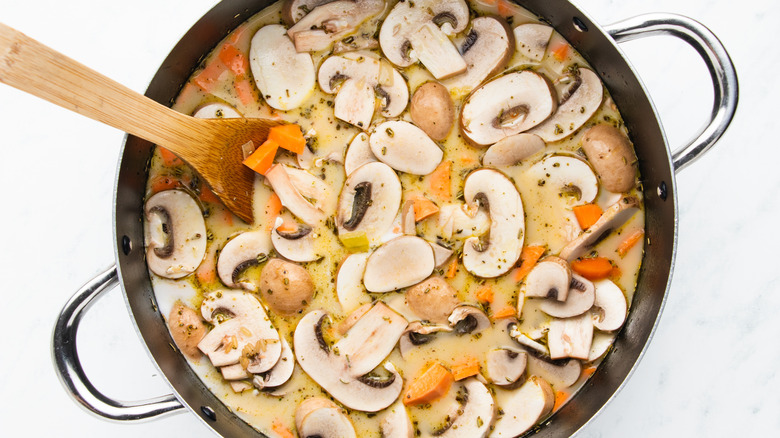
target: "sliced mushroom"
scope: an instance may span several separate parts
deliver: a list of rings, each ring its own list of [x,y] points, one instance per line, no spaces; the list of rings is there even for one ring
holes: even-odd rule
[[[541,123],[556,110],[556,102],[550,84],[542,75],[529,70],[507,74],[491,81],[474,90],[464,102],[460,117],[461,128],[466,139],[478,146],[486,146],[497,142],[503,138],[526,131]]]
[[[598,329],[604,331],[614,331],[620,328],[624,323],[627,313],[627,306],[626,299],[621,289],[612,281],[606,279],[595,282],[595,299],[593,317],[593,325]]]
[[[379,162],[373,162],[361,166],[350,174],[346,181],[339,198],[336,221],[339,235],[350,233],[364,233],[370,245],[376,243],[392,225],[400,207],[402,189],[400,181],[396,173],[386,164]]]
[[[620,200],[605,210],[597,222],[564,247],[560,252],[560,257],[569,261],[576,259],[594,247],[613,231],[619,228],[635,214],[639,209],[639,200],[632,196],[623,196]]]
[[[240,380],[248,378],[252,375],[244,369],[244,368],[240,363],[236,363],[236,364],[220,367],[220,372],[224,380]]]
[[[421,319],[435,323],[448,323],[449,317],[459,302],[456,291],[441,276],[432,276],[407,290],[405,294],[406,302],[411,310]]]
[[[469,18],[469,8],[464,0],[419,0],[412,2],[398,2],[393,8],[385,19],[380,30],[379,37],[380,47],[385,55],[392,63],[401,67],[407,67],[422,59],[416,54],[420,48],[415,44],[414,37],[427,23],[431,23],[440,29],[441,33],[448,35],[459,33],[467,26]],[[455,48],[456,59],[442,59],[434,58],[439,65],[446,66],[447,61],[455,63],[463,62],[461,69],[465,70],[466,64]],[[448,44],[452,47],[452,42],[437,39],[442,46]],[[432,28],[426,32],[432,34]],[[418,36],[417,44],[421,44]],[[424,53],[427,48],[422,48]]]
[[[508,272],[519,258],[524,239],[525,229],[523,207],[520,196],[514,184],[502,173],[491,169],[481,169],[471,173],[466,179],[464,186],[464,196],[469,207],[477,205],[488,210],[491,221],[489,240],[485,242],[476,237],[471,237],[467,239],[463,248],[463,265],[471,273],[482,278],[493,278]]]
[[[625,133],[611,125],[599,124],[592,127],[585,132],[582,139],[582,148],[599,177],[604,187],[611,192],[620,193],[627,192],[636,186],[637,159],[630,141]]]
[[[312,205],[317,209],[321,210],[327,216],[334,214],[336,201],[331,186],[326,183],[322,179],[303,169],[285,165],[284,169],[292,185],[305,199],[310,200]]]
[[[495,402],[491,393],[486,386],[475,378],[468,378],[458,384],[459,399],[462,403],[457,412],[457,416],[449,421],[447,427],[443,430],[436,431],[435,435],[450,438],[473,438],[486,437],[496,416]]]
[[[460,54],[445,32],[440,29],[435,23],[429,21],[424,23],[417,31],[409,35],[409,42],[416,57],[436,79],[444,79],[465,72],[467,68],[466,62]]]
[[[379,48],[379,42],[373,36],[363,32],[362,34],[350,36],[334,43],[333,54],[337,55],[349,52],[361,50],[373,50]]]
[[[252,291],[258,290],[254,284],[248,281],[241,281],[239,276],[246,268],[257,265],[266,259],[272,248],[272,243],[269,235],[265,230],[259,231],[248,231],[240,234],[227,242],[220,252],[217,262],[217,272],[222,282],[227,286],[231,288],[243,288]]]
[[[331,2],[335,0],[285,0],[282,6],[282,16],[286,24],[291,26],[296,23],[307,14],[317,7],[324,4]]]
[[[314,226],[325,220],[325,213],[305,199],[301,193],[292,183],[284,164],[274,164],[267,172],[265,176],[282,203],[289,211],[310,226]]]
[[[440,141],[445,139],[450,131],[454,121],[455,114],[454,105],[451,97],[447,89],[442,84],[435,82],[427,82],[419,87],[415,92],[411,100],[409,112],[413,122],[425,132],[431,139]]]
[[[572,80],[566,75],[558,80],[570,80],[577,85],[575,89],[568,88],[567,93],[559,97],[559,105],[557,110],[551,117],[529,132],[540,136],[547,142],[553,142],[564,138],[573,133],[589,120],[600,106],[603,98],[603,86],[598,76],[592,70],[585,68],[579,68],[576,72],[568,74],[578,76]]]
[[[244,391],[252,389],[252,385],[244,381],[230,381],[228,382],[232,389],[235,393],[240,393]]]
[[[499,407],[504,411],[504,415],[497,420],[491,436],[496,437],[516,437],[527,431],[552,410],[554,403],[554,393],[549,383],[540,377],[532,375],[519,389],[511,391],[496,389],[496,396]]]
[[[281,336],[281,355],[278,361],[268,372],[254,376],[253,381],[254,386],[259,389],[274,388],[281,386],[291,378],[294,370],[295,362],[295,357],[289,344],[285,338]]]
[[[348,147],[344,161],[345,172],[347,176],[351,175],[356,169],[365,164],[372,162],[376,162],[377,160],[370,148],[369,139],[368,134],[361,132],[356,135]]]
[[[516,321],[509,320],[511,321],[507,324],[507,331],[511,338],[515,340],[519,344],[524,347],[527,351],[538,357],[544,358],[549,357],[549,350],[547,346],[536,341],[520,330]]]
[[[575,317],[562,319],[553,319],[550,325],[550,329],[548,333],[548,344],[550,351],[550,358],[555,359],[568,358],[587,359],[590,351],[593,334],[593,325],[589,313]]]
[[[509,136],[500,140],[488,148],[482,160],[484,166],[500,167],[513,166],[545,149],[545,142],[537,135],[521,133]]]
[[[572,386],[579,378],[581,374],[582,368],[581,362],[577,359],[561,360],[553,361],[546,358],[539,357],[529,354],[528,357],[527,370],[529,375],[538,375],[547,381],[557,389],[563,389]]]
[[[282,25],[268,25],[260,28],[251,40],[250,51],[250,66],[255,82],[268,105],[276,109],[287,111],[298,107],[311,95],[315,85],[315,71],[313,62],[309,53],[298,53]]]
[[[484,16],[476,18],[471,21],[471,27],[458,42],[459,50],[467,65],[467,72],[448,79],[442,82],[447,88],[461,94],[467,93],[478,86],[486,79],[496,74],[505,68],[511,57],[514,38],[505,21],[495,17]]]
[[[467,334],[476,334],[491,327],[490,320],[484,311],[472,305],[464,304],[455,308],[450,315],[448,320],[455,334],[459,336]]]
[[[394,169],[399,171],[416,175],[426,175],[434,171],[442,160],[443,152],[436,143],[431,140],[421,129],[411,123],[400,121],[387,121],[377,126],[369,139],[371,149],[377,159]]]
[[[205,222],[200,208],[193,198],[185,192],[180,190],[165,190],[150,197],[146,202],[145,206],[146,230],[145,237],[147,265],[152,272],[159,276],[174,279],[185,277],[196,270],[205,256],[207,243]]]
[[[339,323],[336,329],[337,333],[342,336],[348,332],[362,316],[369,311],[373,307],[373,303],[365,303],[352,311]]]
[[[399,350],[402,356],[405,360],[409,359],[408,353],[413,351],[415,347],[429,343],[434,339],[435,333],[442,332],[450,332],[453,330],[450,326],[443,324],[424,324],[419,321],[414,321],[409,324],[402,335],[399,341]]]
[[[416,228],[416,224],[414,208],[414,201],[410,199],[404,203],[401,212],[401,229],[403,234],[413,236],[417,234]]]
[[[518,382],[525,371],[527,360],[527,352],[509,348],[500,348],[492,350],[487,353],[486,366],[487,373],[490,381],[496,385],[506,387],[510,387]]]
[[[199,107],[193,114],[193,117],[198,118],[205,118],[209,119],[214,118],[239,118],[243,116],[233,107],[227,104],[219,102],[212,102]]]
[[[345,0],[338,0],[319,5],[298,20],[287,32],[290,38],[294,41],[295,49],[299,52],[310,52],[328,49],[333,43],[356,31],[360,24],[382,12],[385,7],[385,0],[363,0],[359,1]]]
[[[587,360],[591,362],[605,355],[612,345],[615,339],[616,335],[615,333],[594,332],[593,340],[591,345],[591,349]]]
[[[563,199],[567,206],[579,205],[593,202],[598,193],[598,181],[591,167],[584,161],[573,156],[559,155],[549,155],[526,171],[533,176],[541,190],[552,190],[558,198]]]
[[[572,277],[567,297],[564,302],[551,299],[544,300],[539,304],[539,308],[544,312],[551,316],[559,318],[567,318],[580,315],[588,311],[593,305],[596,294],[594,284],[588,280],[576,274],[572,274]]]
[[[400,236],[384,244],[372,253],[367,262],[363,279],[366,289],[371,292],[388,292],[417,284],[429,276],[433,271],[435,263],[433,251],[427,241],[415,236]]]
[[[551,298],[562,302],[566,302],[568,296],[572,278],[571,270],[568,262],[558,257],[552,256],[548,256],[541,260],[528,274],[525,280],[525,297],[532,297]]]
[[[461,205],[451,204],[445,204],[440,207],[438,223],[441,232],[441,236],[447,239],[453,238],[464,239],[470,237],[480,237],[487,233],[490,229],[491,220],[487,212],[475,205],[469,206],[465,204]]]
[[[391,373],[390,377],[382,381],[362,377],[354,378],[348,372],[349,366],[344,355],[337,355],[323,339],[321,326],[323,321],[329,315],[321,310],[315,310],[305,315],[297,325],[294,335],[294,349],[297,361],[303,370],[317,383],[332,396],[347,407],[352,409],[369,412],[375,412],[390,406],[398,397],[403,386],[403,380],[391,363],[386,363],[384,368]],[[398,338],[386,340],[394,346]]]
[[[312,227],[304,224],[296,224],[295,229],[291,231],[280,231],[280,227],[285,223],[281,217],[277,217],[275,226],[271,233],[271,239],[274,249],[282,256],[289,260],[297,262],[310,262],[322,257],[316,253],[314,246],[315,235],[312,231]]]
[[[168,326],[172,337],[177,347],[189,358],[195,359],[201,356],[197,346],[206,333],[206,328],[197,312],[184,304],[180,301],[177,301],[171,310],[168,319]]]
[[[300,265],[275,258],[268,261],[261,272],[261,280],[258,288],[264,300],[273,311],[284,314],[290,314],[302,311],[311,301],[314,295],[314,285],[310,273]]]
[[[435,267],[439,267],[443,265],[449,258],[453,254],[452,250],[441,245],[437,243],[429,242],[433,250],[434,256]]]
[[[544,24],[534,23],[527,23],[515,27],[513,32],[516,43],[516,51],[536,62],[541,62],[545,55],[548,44],[553,33],[553,28]]]
[[[370,253],[355,253],[348,256],[344,260],[338,270],[336,281],[336,293],[341,307],[344,312],[350,313],[365,303],[370,302],[371,298],[366,293],[362,283],[366,265]]]
[[[406,409],[402,402],[398,401],[381,414],[380,427],[380,431],[382,438],[413,438],[416,434],[410,418]]]
[[[352,423],[345,413],[334,403],[327,399],[322,397],[308,398],[300,404],[296,409],[295,414],[295,420],[298,433],[301,437],[310,438],[318,437],[323,438],[353,438],[357,436]]]

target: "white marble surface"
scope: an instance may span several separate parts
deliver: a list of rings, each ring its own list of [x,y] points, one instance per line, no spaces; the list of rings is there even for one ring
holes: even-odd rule
[[[738,3],[708,0],[579,0],[575,2],[602,24],[645,12],[664,11],[690,15],[708,25],[728,47],[741,79],[740,107],[732,126],[712,152],[677,176],[680,211],[679,243],[675,276],[658,330],[634,375],[612,402],[579,435],[583,437],[776,435],[780,429],[780,342],[778,256],[771,248],[780,242],[774,229],[780,209],[780,154],[776,139],[778,86],[773,76],[780,68],[780,55],[775,38],[780,6],[775,0],[748,0]],[[113,261],[111,203],[121,133],[0,84],[0,187],[4,187],[3,244],[0,259],[5,334],[0,362],[0,423],[5,431],[24,436],[111,436],[116,437],[211,436],[208,430],[190,412],[139,425],[104,422],[82,411],[65,393],[54,374],[50,352],[50,333],[60,308],[77,288]],[[1,0],[0,20],[59,50],[141,92],[168,51],[191,24],[214,4],[213,0],[135,0],[131,2]],[[81,326],[80,348],[85,368],[97,386],[118,399],[136,399],[163,394],[167,391],[134,331],[118,289],[96,304]],[[706,70],[690,48],[668,37],[624,44],[624,49],[644,79],[662,115],[671,144],[681,144],[705,120],[710,110],[711,91]]]

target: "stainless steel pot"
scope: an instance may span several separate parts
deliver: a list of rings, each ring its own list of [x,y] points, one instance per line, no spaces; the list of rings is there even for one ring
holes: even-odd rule
[[[576,7],[565,1],[525,0],[519,3],[548,20],[596,69],[619,107],[636,146],[646,206],[646,233],[649,241],[629,317],[603,364],[572,401],[532,432],[546,437],[571,435],[585,425],[612,398],[634,369],[653,333],[663,306],[671,278],[677,239],[677,218],[675,173],[685,168],[710,149],[728,127],[736,111],[738,90],[736,72],[726,51],[716,37],[700,23],[682,16],[665,14],[644,15],[601,27]],[[125,142],[118,170],[114,207],[116,265],[96,277],[80,289],[63,308],[53,333],[53,355],[60,380],[72,397],[90,412],[110,420],[125,421],[149,419],[188,408],[218,433],[224,436],[257,435],[256,431],[231,412],[206,388],[181,355],[170,348],[172,341],[163,318],[156,309],[154,295],[144,259],[142,213],[147,166],[154,145],[129,135]],[[154,361],[172,388],[173,394],[153,399],[134,402],[119,402],[103,394],[91,384],[80,365],[76,345],[76,335],[81,318],[97,297],[120,284],[137,330]],[[712,77],[714,100],[710,121],[690,143],[672,152],[667,143],[660,120],[647,92],[618,46],[619,42],[656,35],[672,35],[691,45],[704,60]],[[152,80],[146,95],[163,104],[170,104],[204,54],[211,50],[231,30],[268,5],[272,1],[226,0],[217,5],[195,24],[174,48]]]

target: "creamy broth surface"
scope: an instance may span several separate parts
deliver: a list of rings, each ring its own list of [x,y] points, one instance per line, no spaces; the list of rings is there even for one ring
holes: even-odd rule
[[[225,104],[244,117],[265,117],[298,124],[310,145],[302,156],[279,149],[275,161],[307,171],[327,186],[327,191],[316,202],[331,219],[312,226],[317,261],[298,263],[310,274],[315,293],[300,311],[288,316],[264,307],[275,331],[292,346],[297,325],[308,312],[320,309],[330,314],[322,326],[323,339],[332,345],[342,337],[339,328],[348,315],[336,296],[336,278],[344,259],[352,253],[335,232],[336,208],[345,183],[344,156],[355,136],[369,134],[386,119],[412,122],[408,107],[398,116],[386,118],[376,110],[367,132],[334,116],[334,94],[327,94],[317,84],[301,106],[285,111],[271,108],[261,96],[248,70],[244,79],[227,70],[215,76],[207,88],[198,83],[204,70],[219,60],[219,50],[227,41],[249,59],[252,36],[265,26],[283,23],[281,3],[275,3],[235,29],[205,60],[179,94],[173,108],[189,115],[210,104]],[[501,416],[507,391],[489,382],[485,353],[496,348],[527,349],[510,336],[506,318],[493,318],[501,309],[515,308],[516,330],[546,346],[552,318],[539,307],[545,298],[524,297],[525,280],[515,278],[520,261],[506,273],[493,278],[480,278],[468,272],[460,258],[465,239],[443,237],[438,213],[416,222],[416,236],[451,247],[455,253],[431,273],[445,278],[456,292],[458,302],[475,306],[486,314],[492,326],[478,333],[436,333],[428,343],[417,346],[403,357],[397,344],[380,364],[392,363],[405,382],[395,406],[399,404],[411,383],[435,361],[449,368],[468,355],[478,359],[480,377],[495,397],[497,417]],[[202,210],[207,232],[206,254],[193,273],[174,280],[151,273],[158,309],[167,320],[177,301],[199,313],[206,295],[229,290],[214,270],[225,243],[246,231],[270,232],[275,219],[268,214],[273,190],[260,174],[256,179],[254,197],[255,224],[246,224],[225,209],[185,164],[157,150],[150,163],[146,197],[168,190],[188,192]],[[613,126],[625,132],[618,110],[605,88],[601,104],[587,121],[564,139],[545,142],[544,148],[515,164],[496,167],[518,190],[524,212],[523,246],[545,246],[545,256],[556,256],[583,232],[572,210],[580,195],[546,185],[532,168],[550,156],[572,157],[586,163],[582,145],[584,132],[598,123]],[[246,390],[237,393],[205,354],[187,360],[209,389],[242,419],[264,434],[278,437],[283,427],[296,434],[295,409],[310,397],[332,397],[296,364],[290,381],[277,388],[253,388],[251,379],[244,379]],[[475,147],[466,140],[457,120],[471,89],[449,89],[455,110],[454,125],[444,140],[436,142],[443,152],[442,160],[451,162],[451,199],[438,199],[430,196],[431,176],[397,172],[402,188],[401,208],[407,200],[421,196],[430,198],[440,208],[446,204],[463,205],[464,179],[482,166],[487,147]],[[605,277],[619,287],[630,309],[643,254],[644,237],[625,251],[625,238],[644,229],[644,209],[641,190],[635,185],[623,194],[638,199],[639,209],[578,258],[599,257],[609,259],[613,270]],[[543,74],[551,84],[574,67],[587,68],[589,64],[554,31],[540,62],[514,51],[502,71],[483,80],[483,84],[508,73],[529,70]],[[424,437],[443,432],[463,401],[457,396],[466,379],[454,382],[446,394],[432,402],[405,406],[416,433]],[[487,15],[498,17],[511,29],[526,23],[544,23],[530,12],[506,1],[470,1],[471,19]],[[580,361],[582,371],[573,384],[562,387],[550,381],[556,404],[536,421],[544,420],[575,394],[602,360],[603,354]],[[406,287],[387,293],[362,292],[360,303],[382,301],[410,322],[420,320],[405,302]],[[358,436],[379,436],[386,409],[376,413],[344,409]],[[423,64],[415,63],[408,67],[394,66],[407,82],[410,98],[422,84],[437,81]],[[363,22],[351,35],[374,35],[396,2],[391,0],[380,14]],[[259,263],[240,272],[236,279],[257,286],[267,259],[281,257],[270,253],[258,259]],[[605,212],[622,197],[600,186],[593,202]],[[611,342],[616,331],[593,330],[593,345]],[[332,53],[333,46],[310,54],[316,70]],[[386,235],[402,235],[401,209]],[[236,90],[241,79],[251,84],[251,100]],[[493,291],[489,302],[479,300],[485,287]],[[284,208],[281,215],[287,221],[297,221],[293,214]],[[529,364],[517,386],[535,372]],[[566,46],[566,52],[553,53],[553,48]],[[372,242],[372,252],[383,243]],[[382,57],[380,47],[370,51]],[[218,110],[213,116],[231,116]],[[261,294],[246,290],[263,301]],[[598,315],[595,308],[584,313]],[[448,270],[456,262],[456,272]],[[147,217],[147,229],[153,226]]]

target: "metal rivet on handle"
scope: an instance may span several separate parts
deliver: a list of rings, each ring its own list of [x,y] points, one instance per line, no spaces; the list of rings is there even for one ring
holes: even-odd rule
[[[208,406],[201,406],[201,410],[205,417],[210,420],[212,421],[216,421],[216,414],[212,408]]]
[[[659,185],[657,189],[657,193],[660,199],[665,201],[667,199],[667,195],[668,195],[666,183],[662,181]]]
[[[575,28],[576,29],[580,32],[586,32],[588,31],[588,27],[580,18],[575,16],[572,20]]]
[[[129,255],[129,254],[132,250],[132,242],[128,236],[124,235],[122,238],[121,244],[122,250],[125,255]]]

